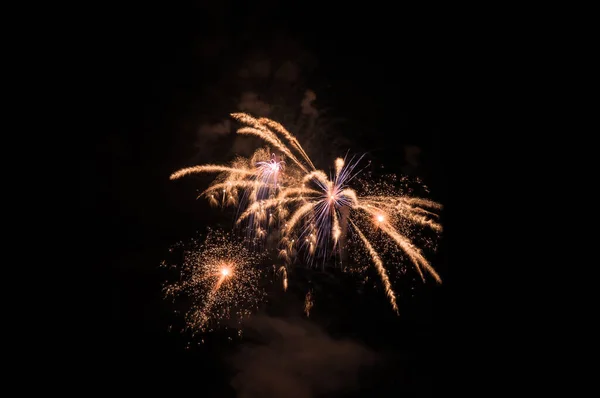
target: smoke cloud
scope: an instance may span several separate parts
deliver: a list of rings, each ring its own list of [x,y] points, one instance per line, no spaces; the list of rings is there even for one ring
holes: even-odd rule
[[[363,366],[370,365],[377,359],[374,353],[358,343],[348,340],[335,340],[319,327],[302,319],[287,319],[258,316],[247,326],[246,336],[258,340],[253,344],[248,343],[230,360],[237,373],[231,383],[240,398],[270,398],[274,397],[305,398],[315,397],[325,394],[351,390],[357,388],[359,372]]]
[[[214,147],[214,142],[220,138],[229,135],[232,131],[232,121],[227,119],[220,122],[214,123],[204,123],[199,126],[196,131],[196,139],[193,144],[198,151],[196,157],[203,157],[210,154],[210,148]]]
[[[198,129],[197,135],[199,139],[204,138],[215,138],[221,136],[228,135],[231,131],[231,121],[227,119],[221,122],[214,124],[210,124],[206,123],[201,125]]]
[[[317,97],[315,93],[311,90],[307,90],[305,93],[304,99],[302,100],[301,105],[302,113],[309,116],[313,117],[317,117],[318,116],[318,112],[316,108],[312,105],[312,102],[316,100]]]
[[[250,113],[256,116],[266,117],[270,114],[271,110],[271,106],[267,103],[259,99],[258,95],[253,92],[244,92],[238,105],[238,109],[241,111]]]

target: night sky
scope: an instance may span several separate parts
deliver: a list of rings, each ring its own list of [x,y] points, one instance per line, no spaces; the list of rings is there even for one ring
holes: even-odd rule
[[[91,354],[103,385],[118,390],[123,386],[150,391],[160,388],[172,394],[183,392],[208,397],[281,396],[285,384],[288,397],[439,396],[444,387],[447,302],[446,289],[451,280],[444,238],[432,262],[446,283],[442,285],[413,283],[415,290],[400,292],[401,318],[392,313],[381,289],[356,289],[356,280],[342,273],[299,272],[297,288],[291,287],[288,297],[274,295],[272,308],[251,321],[245,340],[232,342],[218,332],[205,344],[186,349],[189,336],[167,330],[178,319],[160,293],[166,274],[159,266],[172,244],[189,238],[209,225],[229,228],[232,219],[196,198],[196,190],[208,185],[209,176],[171,181],[167,177],[176,169],[198,163],[223,163],[255,146],[255,141],[236,138],[233,127],[227,127],[228,114],[242,109],[268,112],[273,119],[300,120],[316,108],[318,124],[308,135],[297,134],[318,167],[327,168],[337,155],[365,153],[375,169],[418,176],[429,186],[432,198],[444,204],[448,199],[445,157],[446,125],[442,65],[450,61],[441,47],[440,33],[424,25],[404,27],[410,16],[357,8],[338,15],[308,5],[284,8],[268,1],[242,5],[225,1],[213,5],[191,4],[103,9],[96,14],[105,21],[88,45],[96,50],[88,85],[96,97],[93,124],[89,131],[94,153],[82,159],[81,205],[95,231],[89,243],[90,259],[99,283],[94,295],[98,305],[97,328],[102,337]],[[302,317],[303,284],[310,279],[324,287],[323,300],[316,303],[309,321]],[[289,365],[275,365],[300,347],[313,359]],[[316,93],[316,99],[303,107],[306,90]]]

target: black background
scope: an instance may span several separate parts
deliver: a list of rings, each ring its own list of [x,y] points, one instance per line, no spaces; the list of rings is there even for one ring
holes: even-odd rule
[[[350,141],[353,153],[368,152],[371,160],[399,173],[405,164],[403,146],[415,145],[423,149],[419,173],[439,202],[448,203],[448,117],[452,99],[447,91],[456,60],[452,44],[434,24],[412,24],[410,14],[388,10],[341,9],[324,10],[305,6],[283,7],[272,1],[249,4],[222,1],[219,5],[189,4],[134,7],[104,7],[93,15],[102,22],[86,46],[92,47],[93,72],[84,81],[98,100],[91,103],[97,116],[91,128],[94,154],[83,158],[81,204],[95,230],[89,243],[99,287],[95,299],[99,303],[96,329],[102,337],[90,354],[104,385],[119,387],[125,385],[150,391],[160,387],[169,391],[182,390],[207,396],[236,396],[229,383],[231,372],[225,359],[236,349],[236,344],[217,337],[200,348],[186,350],[187,336],[167,331],[175,318],[168,304],[161,297],[160,287],[166,276],[158,266],[174,242],[187,239],[207,224],[227,226],[227,221],[195,198],[195,184],[168,181],[169,173],[188,164],[193,157],[193,139],[182,126],[194,123],[194,109],[213,106],[214,99],[203,90],[244,60],[243,54],[276,36],[299,43],[318,60],[317,72],[312,73],[307,84],[318,92],[317,106],[329,107],[334,115],[345,121],[338,130]],[[391,393],[427,396],[446,389],[452,328],[448,321],[451,310],[448,291],[453,289],[453,276],[448,263],[448,239],[444,238],[433,262],[446,283],[439,287],[430,282],[419,290],[415,298],[406,300],[403,316],[399,319],[389,311],[384,298],[374,293],[363,300],[352,293],[351,282],[339,275],[341,287],[333,287],[338,297],[313,318],[332,335],[355,339],[390,358],[375,372],[367,373],[358,390],[343,396],[383,396]],[[211,43],[226,41],[219,51],[210,51]],[[221,116],[236,109],[215,109]],[[224,161],[217,152],[210,161]],[[327,318],[335,312],[335,322]]]

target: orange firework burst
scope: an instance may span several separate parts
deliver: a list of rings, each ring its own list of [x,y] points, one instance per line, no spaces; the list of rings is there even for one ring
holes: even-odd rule
[[[271,232],[279,238],[278,255],[288,263],[300,251],[308,254],[310,261],[317,256],[326,257],[337,250],[341,253],[344,245],[340,240],[351,230],[357,238],[353,240],[367,254],[378,273],[393,309],[398,312],[395,295],[381,253],[389,253],[392,257],[401,252],[404,259],[411,262],[424,282],[426,272],[441,284],[441,278],[416,244],[417,228],[432,230],[436,236],[443,231],[436,212],[443,206],[430,200],[412,195],[410,191],[399,191],[391,184],[375,184],[364,178],[362,186],[350,186],[350,181],[356,182],[357,173],[353,171],[359,161],[337,158],[333,164],[334,170],[330,175],[316,168],[296,138],[278,123],[266,118],[257,119],[243,112],[230,115],[244,125],[236,133],[260,137],[289,160],[286,164],[266,148],[258,149],[250,159],[238,158],[229,166],[208,165],[184,168],[172,174],[171,180],[196,172],[220,172],[214,184],[202,193],[214,204],[244,204],[236,223],[248,222],[250,231],[258,238],[263,239]],[[425,242],[434,242],[433,237]],[[426,246],[433,248],[433,243]]]
[[[263,273],[261,265],[264,259],[262,255],[249,251],[241,241],[230,233],[210,230],[203,242],[192,240],[190,247],[184,251],[183,262],[180,268],[181,274],[180,280],[165,287],[166,296],[174,299],[181,296],[188,297],[190,304],[186,314],[186,321],[188,328],[194,332],[208,331],[214,329],[223,321],[231,319],[240,322],[255,310],[265,297],[265,292],[260,287],[260,280]]]

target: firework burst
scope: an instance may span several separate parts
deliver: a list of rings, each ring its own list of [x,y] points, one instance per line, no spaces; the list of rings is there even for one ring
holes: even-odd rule
[[[418,228],[431,230],[435,235],[443,231],[436,212],[442,208],[438,203],[397,190],[393,184],[377,184],[367,179],[350,186],[358,173],[355,169],[360,160],[336,158],[331,176],[316,168],[295,137],[278,123],[266,118],[257,119],[247,114],[237,113],[231,116],[245,125],[236,133],[258,136],[290,160],[287,164],[267,148],[258,149],[250,159],[238,158],[229,166],[206,165],[186,168],[173,173],[172,180],[196,172],[220,172],[214,184],[202,193],[211,203],[239,205],[239,212],[236,224],[247,223],[254,237],[261,239],[270,234],[276,236],[278,241],[277,255],[288,263],[300,252],[306,253],[309,265],[318,257],[324,261],[337,251],[341,253],[345,245],[340,239],[350,230],[358,239],[352,240],[364,249],[379,275],[392,307],[398,313],[396,298],[382,255],[386,253],[386,259],[400,253],[413,265],[424,282],[426,272],[441,284],[441,279],[414,241],[419,234]],[[219,200],[214,196],[223,193]]]
[[[193,240],[190,246],[184,250],[179,281],[165,285],[165,297],[174,299],[184,297],[188,299],[189,307],[185,315],[187,327],[194,333],[209,331],[218,327],[222,322],[231,320],[240,322],[254,311],[265,298],[265,293],[259,285],[263,275],[261,264],[265,257],[247,250],[243,242],[229,233],[210,230],[204,241]]]

